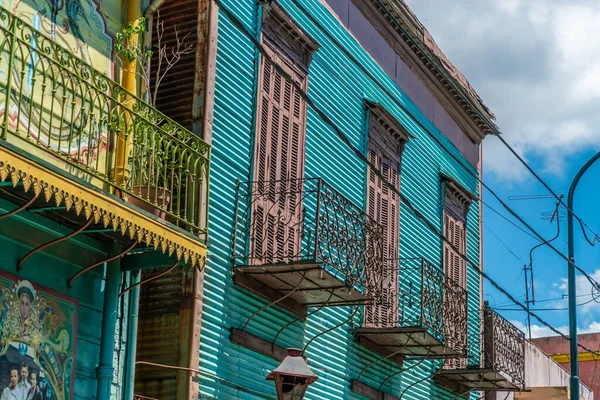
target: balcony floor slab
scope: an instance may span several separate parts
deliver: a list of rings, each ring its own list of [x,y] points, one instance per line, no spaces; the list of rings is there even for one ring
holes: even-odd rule
[[[423,327],[401,327],[379,328],[364,327],[354,329],[354,333],[359,340],[364,339],[374,343],[380,348],[385,350],[388,355],[394,354],[405,357],[416,358],[428,358],[432,359],[441,358],[456,358],[461,356],[461,354],[453,350],[431,335],[428,329]]]
[[[332,273],[326,270],[322,264],[313,262],[298,262],[294,263],[262,265],[258,266],[243,266],[235,268],[235,274],[242,274],[282,295],[290,295],[286,298],[304,306],[317,306],[325,304],[332,306],[340,305],[364,304],[369,302],[370,298],[359,291],[349,287]],[[235,279],[238,283],[242,281],[248,281],[248,279]],[[270,297],[263,293],[256,293],[265,297]],[[252,288],[247,288],[253,292]]]
[[[523,390],[505,376],[494,369],[484,368],[468,368],[466,369],[443,369],[436,374],[433,379],[439,385],[455,390],[457,387],[464,388],[464,392],[469,391],[493,391],[516,392]],[[458,389],[459,393],[462,390]]]

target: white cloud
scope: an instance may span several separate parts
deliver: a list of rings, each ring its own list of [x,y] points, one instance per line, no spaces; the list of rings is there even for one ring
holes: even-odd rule
[[[600,116],[596,105],[600,97],[600,41],[593,39],[600,36],[600,3],[589,0],[481,0],[477,1],[407,0],[408,4],[431,32],[442,49],[463,72],[498,118],[497,122],[505,138],[525,159],[540,162],[543,173],[561,175],[566,162],[581,151],[600,148]],[[507,181],[523,181],[530,175],[492,136],[484,141],[484,163],[486,170]]]
[[[532,338],[546,337],[551,336],[556,336],[559,335],[549,328],[545,326],[541,326],[536,324],[532,324],[531,328],[532,334]],[[593,322],[584,327],[578,327],[578,334],[593,333],[600,332],[600,322]],[[519,321],[511,320],[510,322],[523,332],[527,334],[528,333],[527,326],[523,322]],[[559,332],[567,336],[569,331],[569,326],[558,326],[560,327],[555,327]]]
[[[592,285],[586,277],[582,275],[578,275],[576,278],[576,291],[578,298],[578,313],[584,316],[594,313],[600,313],[600,297],[596,302],[595,298],[600,296],[600,292],[597,290],[592,291]],[[600,282],[600,269],[599,269],[588,275],[590,275],[593,281]],[[565,283],[566,286],[566,280],[562,279]]]
[[[541,326],[532,324],[531,328],[532,332],[532,338],[545,337],[550,336],[554,336],[558,335],[549,328],[545,326]],[[511,320],[510,322],[514,325],[519,329],[525,333],[528,333],[527,326],[523,322],[519,321]],[[564,334],[568,334],[568,326],[561,326],[556,329]]]

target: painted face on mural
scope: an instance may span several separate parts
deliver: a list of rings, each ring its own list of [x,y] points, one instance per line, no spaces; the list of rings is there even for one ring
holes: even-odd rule
[[[77,304],[72,299],[65,296],[58,297],[41,288],[34,287],[30,281],[5,276],[0,270],[0,298],[8,307],[0,315],[0,336],[9,340],[0,341],[0,365],[14,365],[14,371],[0,377],[0,400],[7,398],[15,399],[14,389],[24,396],[17,395],[16,400],[34,399],[63,400],[72,398],[72,389],[74,361],[73,347],[76,342]],[[39,360],[47,360],[45,364]]]
[[[21,370],[21,381],[26,382],[28,378],[29,374],[28,367],[26,366],[22,366],[20,372]]]
[[[32,372],[30,376],[30,380],[31,388],[36,388],[37,384],[37,373],[32,371]]]
[[[17,385],[19,380],[18,374],[18,370],[16,369],[12,369],[10,372],[10,377],[9,388],[12,389],[16,388]]]
[[[19,309],[22,320],[24,321],[28,319],[31,313],[31,299],[27,293],[22,293],[20,297]]]

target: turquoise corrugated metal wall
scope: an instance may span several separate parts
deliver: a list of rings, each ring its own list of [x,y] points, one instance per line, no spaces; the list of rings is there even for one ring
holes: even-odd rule
[[[209,262],[206,271],[201,347],[201,369],[228,381],[251,388],[253,392],[236,389],[233,385],[202,377],[200,382],[202,399],[261,399],[274,394],[273,383],[265,380],[266,375],[277,365],[276,361],[229,342],[229,328],[242,326],[254,311],[264,305],[265,301],[234,286],[231,277],[231,247],[236,179],[247,180],[250,174],[254,129],[253,116],[258,53],[246,36],[221,12],[219,18],[219,29],[211,175],[211,200],[210,215],[211,237]],[[301,4],[345,46],[409,111],[410,115],[403,111],[390,99],[355,65],[289,0],[281,0],[281,4],[305,30],[322,45],[313,58],[309,72],[309,95],[320,109],[324,111],[358,148],[366,147],[364,97],[378,101],[398,119],[414,137],[404,151],[402,165],[402,192],[441,231],[441,191],[440,172],[450,175],[477,195],[477,181],[441,149],[415,122],[414,117],[442,140],[455,154],[459,153],[348,33],[326,8],[314,0],[300,0]],[[308,390],[307,399],[363,399],[350,391],[350,379],[356,378],[362,369],[379,357],[355,345],[349,323],[313,341],[307,352],[311,367],[321,378]],[[364,207],[366,166],[344,146],[331,129],[309,107],[307,123],[306,177],[321,177],[354,202]],[[422,256],[439,263],[441,259],[441,243],[410,211],[401,207],[401,257]],[[350,307],[326,309],[285,331],[277,343],[289,347],[301,347],[314,336],[350,317]],[[247,331],[270,341],[282,326],[294,318],[279,307],[271,307],[254,318]],[[259,27],[260,7],[252,0],[222,0],[223,4],[256,36]],[[405,388],[431,374],[432,362],[424,362],[414,369],[398,375],[386,384],[385,390],[397,395]],[[403,398],[412,400],[451,399],[454,395],[437,388],[428,378],[410,389]],[[471,260],[479,260],[479,243],[478,204],[474,203],[467,219],[468,255]],[[478,329],[476,319],[479,307],[479,275],[470,269],[468,277],[470,329],[473,336]],[[399,371],[393,364],[382,362],[368,370],[362,379],[377,387],[390,374]]]

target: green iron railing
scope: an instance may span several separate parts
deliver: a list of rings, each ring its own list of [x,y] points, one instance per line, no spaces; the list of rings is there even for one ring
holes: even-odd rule
[[[79,177],[114,193],[125,193],[131,203],[197,235],[205,235],[207,230],[206,215],[208,204],[208,190],[210,147],[198,137],[126,90],[121,86],[5,9],[0,8],[0,113],[1,123],[0,138],[32,151],[50,155],[61,167]],[[118,160],[117,144],[119,137],[129,144],[127,152]],[[118,166],[124,166],[125,180],[117,179]]]

